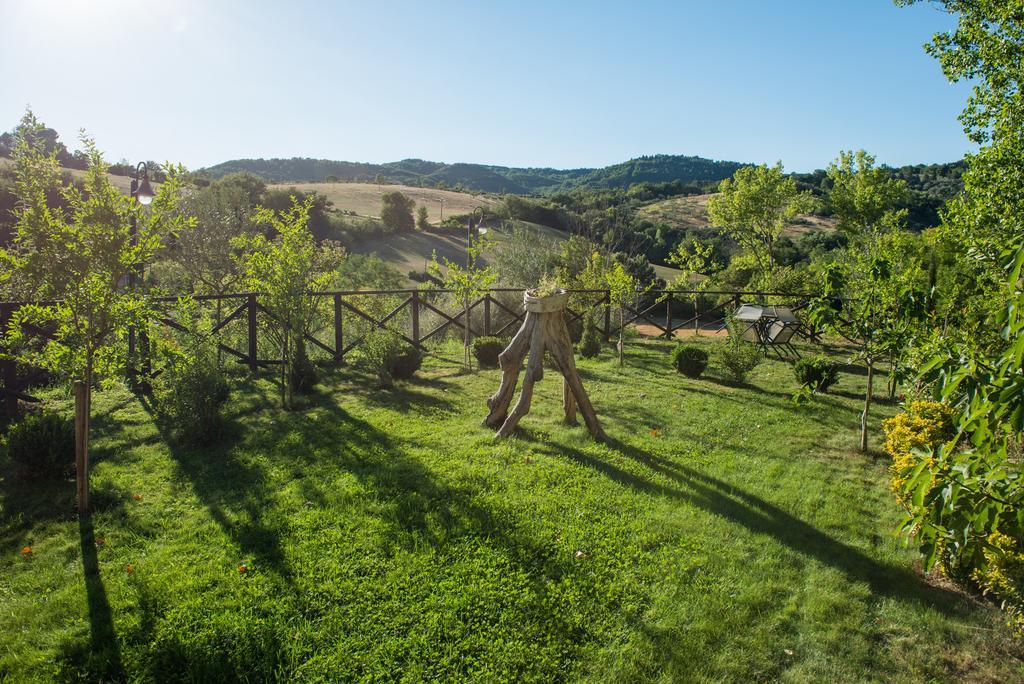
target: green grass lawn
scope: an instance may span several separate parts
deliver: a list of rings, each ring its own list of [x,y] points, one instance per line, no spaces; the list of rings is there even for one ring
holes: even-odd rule
[[[795,384],[789,364],[767,360],[741,388],[714,379],[690,380],[667,370],[667,341],[633,343],[621,370],[609,354],[581,364],[581,373],[611,441],[600,445],[560,421],[561,382],[549,371],[517,438],[496,443],[480,423],[500,376],[496,370],[461,375],[450,365],[432,360],[420,378],[382,392],[355,368],[334,370],[302,411],[280,411],[272,380],[240,378],[230,408],[233,434],[218,448],[192,450],[168,444],[144,403],[121,389],[96,394],[94,514],[84,525],[74,518],[73,483],[43,488],[3,481],[0,529],[0,680],[313,680],[656,681],[1014,681],[1024,679],[1020,647],[1010,639],[998,611],[920,574],[916,553],[894,535],[901,516],[887,488],[886,457],[854,452],[862,375],[845,372],[832,394],[799,408],[789,400]],[[880,420],[896,409],[881,404],[873,425],[877,445]],[[50,401],[68,411],[71,402],[52,392]]]

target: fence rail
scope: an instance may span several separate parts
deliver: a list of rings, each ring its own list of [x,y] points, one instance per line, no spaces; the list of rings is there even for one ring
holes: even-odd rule
[[[521,306],[523,288],[493,288],[470,302],[468,308],[451,300],[451,290],[432,289],[345,290],[309,293],[317,301],[318,325],[303,337],[314,360],[342,363],[357,348],[371,329],[386,329],[422,351],[451,330],[463,335],[468,326],[470,336],[510,336],[526,315]],[[676,290],[645,291],[623,307],[620,326],[645,325],[655,328],[657,336],[671,338],[681,331],[717,331],[723,329],[727,312],[742,303],[775,300],[800,310],[813,295],[757,291],[706,291]],[[217,310],[211,317],[211,332],[216,335],[219,351],[253,372],[283,363],[280,353],[263,333],[274,324],[273,315],[262,303],[263,293],[247,292],[216,295],[191,295],[192,299]],[[178,296],[153,297],[157,312],[147,329],[129,335],[130,356],[139,367],[126,368],[130,378],[151,374],[148,350],[150,338],[163,332],[194,332],[173,316]],[[45,372],[4,359],[0,364],[0,399],[7,415],[15,415],[19,401],[33,402],[39,400],[28,391],[46,378]],[[606,341],[621,328],[612,313],[610,291],[574,289],[566,315],[570,326],[581,324],[587,315],[597,315],[598,327]],[[6,331],[16,310],[29,302],[0,302],[0,326]],[[51,336],[51,331],[26,324],[25,330],[41,341]]]

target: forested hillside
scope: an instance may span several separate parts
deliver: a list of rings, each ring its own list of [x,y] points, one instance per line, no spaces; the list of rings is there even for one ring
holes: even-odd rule
[[[234,172],[245,171],[276,183],[319,181],[383,181],[414,185],[465,189],[473,191],[518,194],[541,194],[580,188],[626,188],[635,183],[679,181],[690,183],[716,182],[731,176],[743,164],[681,155],[656,155],[641,157],[599,169],[516,168],[465,163],[449,164],[412,159],[382,164],[371,164],[303,158],[281,159],[242,159],[225,162],[199,171],[215,179]]]

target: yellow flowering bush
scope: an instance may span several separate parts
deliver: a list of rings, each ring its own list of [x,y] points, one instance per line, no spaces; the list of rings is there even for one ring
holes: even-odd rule
[[[921,400],[911,402],[904,412],[884,421],[883,427],[886,437],[884,448],[893,459],[890,469],[892,476],[891,486],[900,502],[906,504],[906,494],[902,491],[908,475],[920,462],[920,458],[930,458],[920,453],[938,445],[954,436],[953,412],[948,405],[933,401]]]
[[[1009,624],[1018,635],[1024,636],[1024,550],[1020,541],[999,532],[995,532],[988,537],[989,547],[983,551],[987,562],[986,566],[975,570],[972,574],[972,579],[982,588],[984,592],[1000,602],[1002,608],[1009,615]]]

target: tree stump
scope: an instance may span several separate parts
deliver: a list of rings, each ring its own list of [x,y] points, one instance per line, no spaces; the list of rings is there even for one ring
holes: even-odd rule
[[[563,405],[566,421],[575,425],[577,406],[592,437],[602,441],[605,436],[577,372],[574,360],[573,349],[564,315],[569,293],[563,290],[549,296],[542,297],[529,290],[524,293],[524,307],[526,314],[523,324],[508,346],[499,356],[499,364],[503,374],[499,390],[487,401],[490,411],[483,425],[499,428],[495,437],[506,437],[512,434],[523,416],[529,412],[535,383],[543,378],[543,362],[545,351],[550,352],[563,378]],[[516,388],[519,373],[527,356],[526,371],[520,396],[510,414],[509,407]]]

